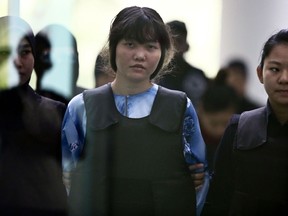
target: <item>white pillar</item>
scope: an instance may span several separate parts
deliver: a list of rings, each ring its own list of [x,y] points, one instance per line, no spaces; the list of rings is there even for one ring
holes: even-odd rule
[[[8,15],[19,16],[20,6],[20,0],[9,0],[8,3]]]

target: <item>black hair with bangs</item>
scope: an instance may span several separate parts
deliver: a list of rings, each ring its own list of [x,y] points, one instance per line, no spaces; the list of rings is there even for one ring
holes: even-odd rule
[[[153,9],[146,7],[133,6],[125,8],[118,13],[114,19],[110,29],[109,39],[109,43],[110,63],[113,70],[117,73],[116,56],[116,47],[119,41],[123,39],[134,40],[140,43],[150,42],[154,42],[158,41],[161,46],[161,57],[158,65],[156,69],[152,75],[151,75],[150,79],[154,78],[162,68],[163,64],[167,57],[169,57],[169,53],[172,49],[171,38],[168,30],[160,15]]]

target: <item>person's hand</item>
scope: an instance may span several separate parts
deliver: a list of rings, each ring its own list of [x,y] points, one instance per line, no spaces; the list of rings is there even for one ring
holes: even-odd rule
[[[64,185],[68,194],[69,194],[71,183],[71,173],[69,172],[63,172],[63,176],[62,177]]]
[[[195,173],[195,170],[201,169],[203,170],[204,166],[204,164],[200,163],[196,164],[194,164],[189,166],[189,170],[191,171],[191,176],[194,182],[195,188],[197,191],[204,183],[204,179],[205,175],[204,170],[203,172],[199,172]]]

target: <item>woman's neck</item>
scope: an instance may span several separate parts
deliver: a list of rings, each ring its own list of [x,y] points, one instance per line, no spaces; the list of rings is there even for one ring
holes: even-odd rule
[[[132,95],[144,92],[150,88],[151,88],[153,84],[151,82],[139,83],[130,83],[132,84],[127,83],[123,84],[119,82],[115,79],[111,84],[112,89],[115,94],[122,95]]]

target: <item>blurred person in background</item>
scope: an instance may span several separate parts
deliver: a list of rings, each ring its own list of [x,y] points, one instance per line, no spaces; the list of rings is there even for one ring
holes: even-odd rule
[[[169,26],[172,36],[175,52],[174,56],[169,65],[168,64],[168,69],[169,73],[164,74],[160,79],[159,84],[165,87],[170,89],[179,90],[185,92],[192,102],[197,109],[198,102],[201,96],[205,90],[208,84],[209,80],[206,76],[204,72],[200,69],[193,66],[187,62],[184,55],[189,49],[189,45],[187,41],[187,30],[186,26],[184,22],[178,20],[175,20],[167,23],[168,27]]]
[[[238,95],[239,100],[238,103],[238,109],[237,113],[241,113],[245,111],[251,110],[260,107],[260,104],[250,99],[247,95],[247,85],[249,73],[247,66],[247,65],[244,60],[236,58],[231,60],[230,60],[226,66],[219,70],[218,74],[216,76],[216,81],[220,81],[225,83],[229,85],[234,88]]]
[[[36,83],[36,90],[39,94],[62,102],[66,104],[72,99],[72,97],[82,92],[84,88],[77,86],[77,82],[79,74],[79,61],[76,37],[64,26],[57,24],[50,24],[38,32],[35,37],[36,43],[36,49],[35,70],[37,78]]]
[[[96,59],[94,69],[94,77],[95,87],[99,87],[105,84],[112,82],[115,78],[115,73],[111,67],[109,61],[109,56],[108,52],[109,52],[108,48],[104,47],[97,56]]]
[[[35,52],[35,43],[33,31],[27,22],[20,18],[15,16],[6,16],[0,18],[0,63],[1,69],[0,73],[9,74],[12,70],[18,74],[18,82],[12,87],[8,85],[0,91],[0,99],[1,103],[0,110],[0,216],[23,215],[35,216],[44,215],[44,216],[53,215],[62,216],[67,215],[67,198],[65,188],[62,180],[61,157],[61,126],[62,120],[65,110],[65,104],[38,95],[30,86],[29,83],[34,66]]]
[[[206,147],[207,152],[206,152],[209,169],[212,173],[214,157],[217,147],[220,142],[225,130],[232,115],[237,112],[238,105],[238,101],[237,94],[233,88],[225,84],[217,84],[211,83],[207,88],[201,98],[198,107],[197,112],[199,119],[201,131]]]

